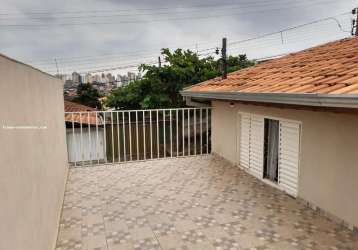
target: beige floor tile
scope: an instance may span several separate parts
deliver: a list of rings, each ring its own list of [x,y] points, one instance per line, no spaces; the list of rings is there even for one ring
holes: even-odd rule
[[[108,246],[108,250],[134,250],[133,244],[128,243],[126,244],[110,245]]]
[[[124,221],[105,221],[104,223],[106,231],[108,232],[113,231],[128,231],[129,229],[127,225]]]
[[[352,250],[358,249],[358,233],[352,233],[295,200],[280,191],[266,185],[239,169],[217,158],[205,156],[145,162],[136,162],[114,166],[83,168],[70,168],[57,245],[58,250],[93,250],[97,247],[101,250],[115,250],[152,249],[161,250],[184,247],[188,249],[209,249],[234,250],[239,246],[240,250],[245,250],[256,247],[267,250],[296,250],[300,245],[302,249],[316,249],[320,247],[325,249]]]
[[[221,250],[219,249],[218,249],[211,244],[212,243],[204,242],[206,243],[190,244],[191,243],[187,244],[186,245],[187,249],[192,250]],[[235,250],[234,248],[233,250]]]
[[[170,234],[172,235],[161,236],[157,237],[158,240],[162,249],[165,250],[173,249],[178,248],[185,245],[181,238],[181,235],[179,234]]]
[[[100,248],[107,246],[106,239],[105,235],[103,234],[99,235],[94,235],[87,237],[82,238],[82,241],[85,247],[87,247],[87,249],[91,249]]]
[[[129,232],[133,240],[141,240],[143,239],[155,237],[155,236],[152,230],[149,226],[144,226],[146,227],[141,227],[130,229]]]
[[[99,214],[90,214],[86,216],[81,217],[83,218],[83,223],[87,224],[87,225],[103,223],[103,217],[102,213],[97,213]]]
[[[267,250],[297,250],[297,246],[295,246],[287,242],[281,242],[277,243],[274,243],[267,246]]]
[[[240,248],[244,249],[249,248],[247,249],[252,248],[265,245],[267,244],[265,241],[261,240],[256,236],[252,233],[245,233],[247,234],[242,234],[235,238],[238,241]]]
[[[174,224],[177,231],[183,232],[191,230],[198,228],[198,226],[191,220],[178,220],[180,221],[176,221],[172,223]]]
[[[202,229],[200,230],[210,241],[214,241],[215,239],[224,238],[230,238],[229,234],[225,231],[224,231],[222,227],[218,226],[214,226],[216,227],[211,227]]]
[[[160,214],[156,215],[149,215],[147,216],[148,222],[151,224],[149,225],[154,225],[162,223],[170,223],[171,221],[167,215],[165,214]]]
[[[63,228],[59,230],[58,239],[58,240],[69,239],[75,239],[81,241],[82,236],[81,235],[81,227],[75,227],[77,228],[73,228],[63,229]]]

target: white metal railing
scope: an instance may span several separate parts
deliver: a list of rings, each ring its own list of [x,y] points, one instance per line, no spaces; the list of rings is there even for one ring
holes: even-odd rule
[[[211,108],[181,108],[179,109],[162,109],[140,110],[110,111],[76,112],[65,112],[67,137],[68,158],[71,165],[76,166],[94,165],[112,163],[116,163],[174,157],[182,157],[196,155],[209,154],[211,150]]]

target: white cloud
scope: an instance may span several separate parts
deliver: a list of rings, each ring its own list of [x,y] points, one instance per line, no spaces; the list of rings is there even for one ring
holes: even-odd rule
[[[63,26],[52,25],[40,28],[12,29],[5,27],[0,27],[0,52],[26,62],[50,59],[50,61],[35,64],[44,69],[55,69],[54,58],[59,58],[60,68],[75,70],[127,64],[128,60],[135,61],[140,61],[150,56],[155,60],[159,53],[160,48],[186,45],[192,47],[195,51],[195,44],[201,49],[218,46],[223,35],[229,38],[229,42],[279,30],[291,26],[349,11],[354,7],[355,0],[339,1],[325,0],[299,1],[291,0],[287,1],[279,0],[275,1],[261,0],[245,1],[228,1],[220,3],[240,3],[247,7],[240,10],[235,10],[235,6],[224,11],[219,11],[214,8],[202,8],[201,13],[195,12],[190,14],[124,17],[115,17],[103,19],[96,21],[92,19],[72,19],[56,21],[61,23],[82,22],[117,22],[121,21],[171,19],[178,17],[228,15],[224,17],[210,18],[205,19],[173,20],[158,22],[97,25]],[[134,13],[128,9],[154,9],[158,13],[179,11],[195,11],[199,8],[189,8],[194,5],[207,5],[221,2],[217,0],[199,1],[166,1],[162,0],[140,1],[103,1],[89,0],[85,1],[61,0],[48,1],[44,0],[3,0],[1,13],[22,13],[38,11],[46,12],[115,10],[124,9],[124,14]],[[246,53],[252,57],[262,57],[297,50],[346,35],[340,31],[334,21],[328,22],[284,34],[285,44],[281,45],[281,37],[275,36],[228,48],[231,53]],[[53,20],[30,20],[31,15],[24,15],[25,19],[15,21],[3,20],[8,16],[0,15],[0,25],[15,23],[32,24],[30,23],[44,24],[57,22]],[[349,16],[339,18],[345,28],[349,29]],[[72,58],[83,57],[71,62],[61,61],[61,58]],[[72,13],[61,16],[75,16],[84,15],[83,13]],[[86,56],[102,56],[95,58],[82,58]],[[139,55],[138,51],[148,51],[143,55]],[[127,54],[133,54],[138,52],[130,58]],[[94,16],[102,13],[93,12]],[[162,10],[169,7],[174,9]],[[184,7],[178,10],[177,6]],[[119,14],[113,12],[106,14]]]

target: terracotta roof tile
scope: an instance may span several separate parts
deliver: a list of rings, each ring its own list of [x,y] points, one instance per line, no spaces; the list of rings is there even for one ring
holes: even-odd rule
[[[315,47],[272,60],[238,71],[229,74],[227,79],[216,78],[187,88],[184,92],[197,91],[211,91],[215,92],[224,91],[232,91],[246,93],[314,93],[337,94],[354,94],[358,93],[358,38],[348,38]]]
[[[65,121],[70,123],[74,122],[75,123],[80,123],[85,124],[96,125],[96,121],[97,119],[97,124],[100,125],[102,124],[102,119],[98,114],[94,112],[96,109],[91,107],[68,101],[65,100],[64,104],[65,108],[65,112],[80,112],[78,113],[69,113],[65,114]]]

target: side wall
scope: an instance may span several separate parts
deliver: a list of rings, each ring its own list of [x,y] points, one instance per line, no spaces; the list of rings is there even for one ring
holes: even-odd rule
[[[239,163],[239,148],[237,144],[239,140],[240,129],[238,111],[302,121],[301,150],[299,172],[299,197],[358,228],[358,201],[357,197],[358,183],[358,116],[354,115],[323,112],[304,111],[240,104],[236,103],[234,107],[230,107],[228,102],[213,101],[213,114],[212,119],[213,127],[212,136],[213,152],[217,153],[235,164]]]
[[[0,166],[1,170],[0,181],[0,249],[25,250],[49,250],[54,249],[56,241],[67,173],[67,165],[66,140],[64,116],[63,91],[62,82],[44,73],[0,55],[0,117],[1,121],[0,134]],[[14,126],[28,126],[21,129],[13,129]]]

